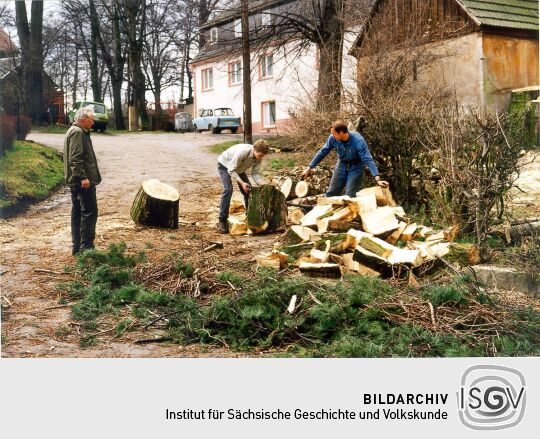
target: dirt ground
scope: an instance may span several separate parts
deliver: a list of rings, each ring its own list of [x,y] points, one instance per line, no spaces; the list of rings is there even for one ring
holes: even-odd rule
[[[253,269],[253,255],[271,247],[276,236],[256,237],[235,237],[220,235],[215,231],[221,185],[216,169],[216,155],[209,152],[205,146],[240,137],[231,135],[134,133],[114,135],[94,134],[93,141],[104,181],[98,188],[99,213],[96,246],[105,250],[109,244],[124,241],[132,252],[143,250],[151,261],[175,251],[196,259],[201,270],[210,269],[216,271],[231,268]],[[59,305],[56,285],[71,280],[71,275],[64,273],[64,268],[75,263],[70,254],[70,206],[69,191],[63,188],[47,200],[34,206],[26,212],[7,221],[0,220],[0,242],[2,246],[0,265],[0,280],[2,287],[2,357],[232,357],[242,355],[223,348],[169,344],[138,345],[133,343],[138,338],[159,335],[155,332],[129,332],[119,337],[106,327],[98,337],[100,342],[94,347],[84,348],[79,347],[80,334],[77,324],[70,319],[70,305]],[[180,228],[174,231],[137,227],[128,216],[131,203],[140,183],[148,178],[157,178],[180,191]],[[514,200],[517,214],[521,216],[540,216],[540,154],[537,150],[535,160],[524,169],[518,182],[522,192],[516,192]],[[28,139],[62,150],[63,135],[32,133]],[[211,239],[224,241],[224,248],[206,253],[201,252]],[[242,199],[236,190],[235,198]]]
[[[144,250],[150,260],[175,252],[198,256],[201,270],[208,268],[218,270],[224,260],[249,261],[264,247],[270,247],[275,237],[235,237],[219,235],[215,230],[221,185],[216,168],[216,155],[208,152],[206,146],[239,137],[230,135],[133,133],[116,135],[92,134],[93,142],[103,178],[97,190],[99,211],[96,242],[97,249],[106,249],[109,244],[124,241],[128,244],[128,251]],[[141,336],[130,333],[114,338],[114,332],[101,334],[97,346],[82,349],[79,345],[78,325],[70,319],[70,305],[59,305],[56,285],[70,280],[70,275],[64,273],[64,267],[75,263],[70,254],[70,199],[68,190],[64,187],[47,200],[34,206],[24,213],[7,221],[0,221],[0,242],[2,246],[0,265],[3,301],[2,314],[2,357],[161,357],[238,356],[226,349],[168,344],[137,345],[132,342]],[[137,227],[130,218],[129,212],[132,201],[141,181],[155,177],[180,191],[180,228],[173,231]],[[63,146],[63,134],[29,134],[29,139],[61,150]],[[209,240],[224,241],[224,249],[202,253]],[[150,330],[143,337],[154,335]]]

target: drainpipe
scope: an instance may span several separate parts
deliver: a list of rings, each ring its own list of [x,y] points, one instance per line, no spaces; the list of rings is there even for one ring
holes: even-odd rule
[[[480,33],[481,50],[480,65],[480,105],[481,113],[484,114],[486,113],[486,97],[485,93],[486,93],[485,89],[486,83],[486,64],[487,60],[484,53],[484,48],[483,46],[484,42],[483,37],[484,39],[483,33]]]

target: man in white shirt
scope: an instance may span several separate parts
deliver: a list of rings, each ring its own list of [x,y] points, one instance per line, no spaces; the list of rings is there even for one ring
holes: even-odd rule
[[[249,192],[251,188],[251,184],[246,172],[251,168],[251,178],[256,186],[261,184],[260,168],[262,159],[269,151],[268,141],[260,139],[253,144],[238,144],[231,147],[222,153],[218,159],[218,171],[224,187],[221,200],[218,227],[220,233],[228,233],[228,221],[229,209],[233,191],[232,179],[236,180],[241,192],[244,197],[246,210],[248,205]]]

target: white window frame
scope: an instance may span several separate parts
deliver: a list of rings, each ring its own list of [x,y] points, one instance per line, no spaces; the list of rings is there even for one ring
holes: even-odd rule
[[[270,101],[262,102],[262,124],[263,128],[274,128],[276,125],[276,104],[275,100]],[[273,124],[270,118],[273,114]],[[273,113],[271,110],[273,103]]]
[[[216,27],[214,27],[210,29],[210,43],[212,44],[217,43],[218,39],[218,28]]]
[[[241,19],[236,19],[234,22],[234,34],[236,38],[238,38],[242,36],[242,32]]]
[[[242,84],[242,66],[241,61],[237,60],[230,63],[229,64],[229,85],[237,85]],[[236,66],[240,66],[237,69]]]
[[[272,78],[273,76],[273,69],[274,65],[273,58],[273,54],[271,53],[267,53],[260,58],[260,78],[263,79]],[[268,59],[271,58],[272,62],[268,65]]]
[[[212,90],[213,88],[213,68],[211,67],[209,68],[203,69],[201,72],[201,87],[202,91]]]
[[[271,13],[267,11],[263,11],[261,14],[261,26],[264,27],[268,27],[272,25],[272,15]]]

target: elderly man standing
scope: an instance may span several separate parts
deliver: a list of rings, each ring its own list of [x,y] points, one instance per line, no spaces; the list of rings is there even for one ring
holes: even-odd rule
[[[252,144],[238,144],[231,147],[222,153],[218,159],[218,171],[222,180],[224,189],[222,194],[218,226],[218,232],[223,233],[228,233],[228,223],[229,209],[233,191],[232,177],[237,182],[241,192],[244,197],[246,210],[248,206],[249,192],[251,188],[251,184],[247,175],[246,171],[251,168],[251,178],[256,185],[261,185],[260,170],[261,162],[263,158],[269,151],[269,145],[267,141],[261,139]]]
[[[78,109],[75,115],[73,124],[66,133],[64,143],[64,169],[65,181],[70,186],[72,203],[71,218],[72,254],[76,255],[81,251],[94,248],[95,233],[98,211],[96,193],[96,186],[101,182],[101,178],[89,131],[93,127],[94,117],[93,107],[88,106]]]

